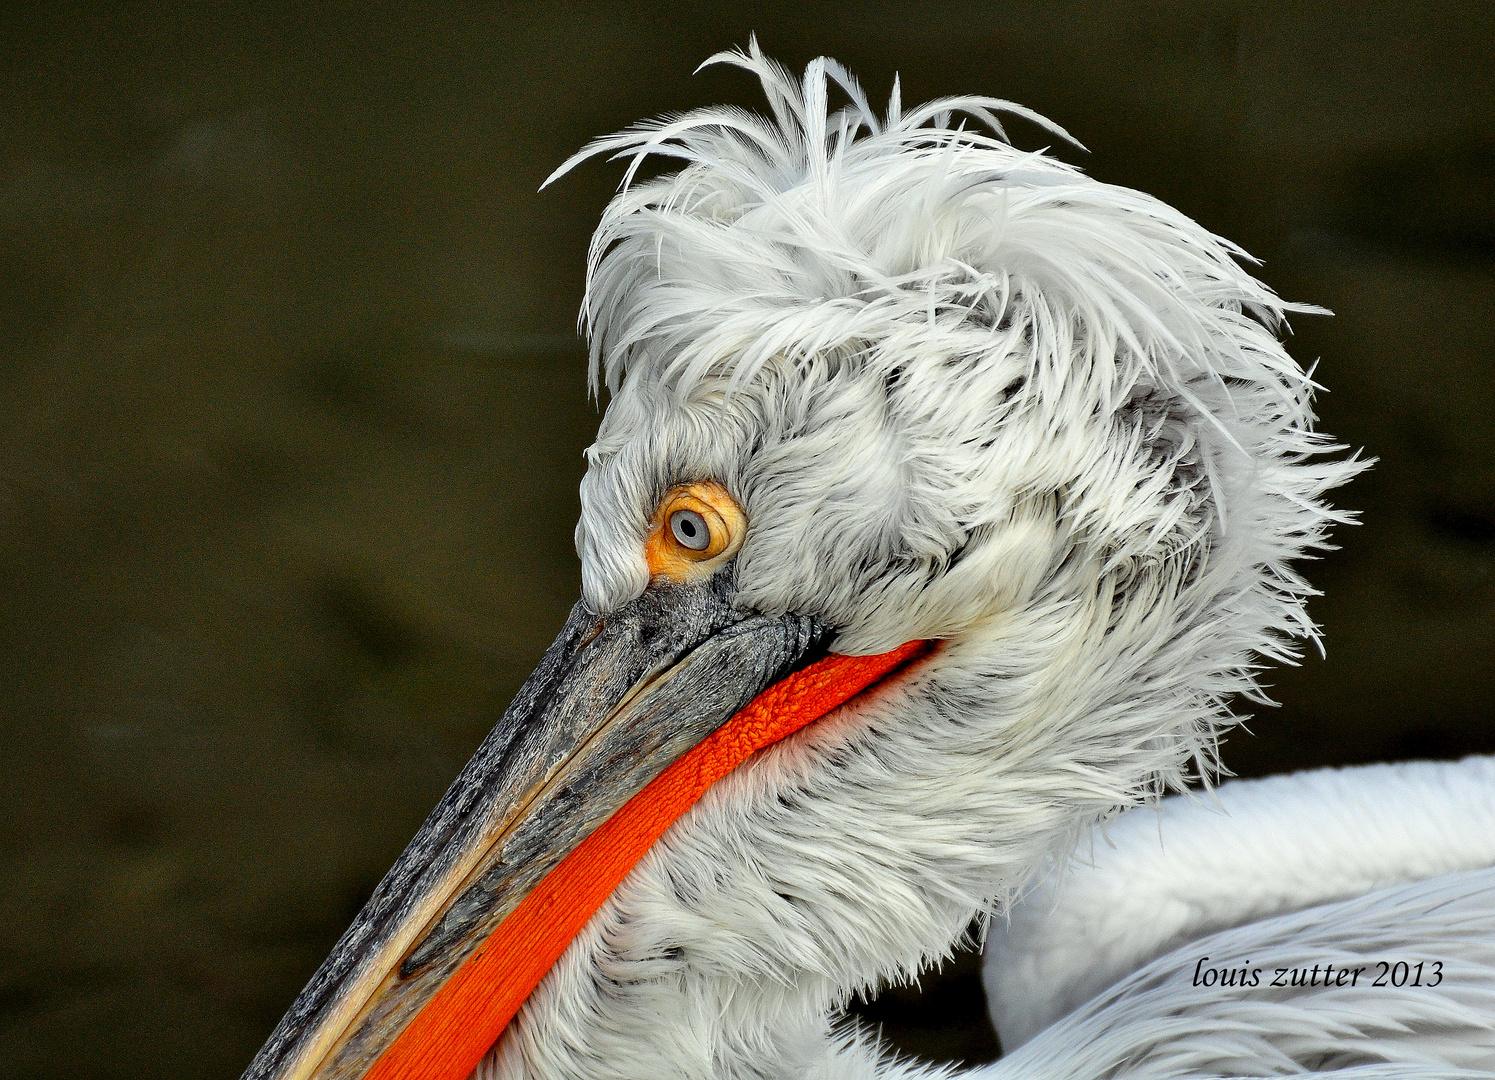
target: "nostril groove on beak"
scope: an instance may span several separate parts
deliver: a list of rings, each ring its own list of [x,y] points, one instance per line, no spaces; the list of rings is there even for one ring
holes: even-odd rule
[[[576,644],[575,651],[579,652],[584,649],[596,639],[600,635],[604,628],[606,623],[606,618],[597,620],[593,627],[582,635]]]

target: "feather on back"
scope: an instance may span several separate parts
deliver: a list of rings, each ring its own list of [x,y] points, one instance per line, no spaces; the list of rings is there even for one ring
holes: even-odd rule
[[[1398,884],[1458,871],[1495,866],[1495,757],[1476,757],[1457,763],[1420,762],[1318,771],[1222,785],[1215,798],[1178,796],[1125,814],[1092,835],[1068,864],[1044,880],[991,926],[984,972],[989,1009],[1008,1051],[1152,959],[1213,932]]]

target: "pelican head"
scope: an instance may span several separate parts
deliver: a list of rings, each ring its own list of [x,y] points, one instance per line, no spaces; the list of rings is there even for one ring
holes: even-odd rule
[[[631,163],[592,243],[583,315],[594,387],[611,395],[581,489],[582,597],[549,654],[249,1071],[251,1077],[465,1076],[481,1054],[484,1078],[866,1076],[904,1069],[836,1020],[853,993],[917,975],[1101,818],[1210,773],[1232,698],[1258,695],[1256,672],[1315,634],[1303,605],[1311,590],[1291,565],[1338,519],[1322,496],[1362,467],[1314,432],[1310,380],[1278,341],[1289,305],[1243,268],[1244,252],[1163,203],[1007,143],[996,114],[1042,118],[994,98],[955,98],[877,115],[846,71],[822,58],[796,81],[753,47],[714,58],[760,78],[772,115],[709,108],[600,139],[557,170],[608,153]],[[792,714],[799,719],[720,759],[727,723]],[[639,180],[639,164],[662,154],[680,161],[678,172]],[[699,789],[672,802],[657,793],[689,770]],[[399,1044],[424,1023],[426,1040],[402,1057]],[[626,818],[644,800],[654,833]]]

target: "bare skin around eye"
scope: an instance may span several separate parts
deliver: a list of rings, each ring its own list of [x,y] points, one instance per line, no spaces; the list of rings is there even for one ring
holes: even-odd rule
[[[738,552],[746,530],[746,517],[739,505],[721,484],[715,481],[701,481],[674,488],[665,495],[654,515],[645,545],[645,551],[652,579],[682,583],[701,580]],[[670,517],[683,509],[699,515],[709,532],[709,540],[703,548],[695,549],[680,542],[670,527]]]

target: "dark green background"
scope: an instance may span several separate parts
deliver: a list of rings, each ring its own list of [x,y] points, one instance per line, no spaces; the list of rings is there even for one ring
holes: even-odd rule
[[[821,51],[840,57],[881,100],[900,69],[906,102],[959,91],[1001,94],[1043,111],[1086,142],[1093,174],[1159,194],[1267,260],[1262,276],[1288,296],[1333,307],[1335,319],[1298,318],[1297,356],[1322,359],[1324,426],[1382,461],[1342,497],[1365,518],[1312,573],[1330,655],[1273,678],[1283,704],[1231,739],[1225,758],[1241,772],[1495,749],[1490,723],[1495,547],[1495,179],[1495,39],[1488,4],[994,2],[342,6],[270,1],[254,5],[7,6],[0,14],[0,892],[0,1077],[233,1078],[496,716],[555,630],[578,588],[570,537],[581,457],[595,424],[573,331],[586,238],[619,173],[595,163],[541,195],[541,179],[580,143],[646,115],[725,100],[758,105],[751,81],[736,73],[689,74],[699,60],[758,31],[767,50],[797,67]],[[905,1045],[952,1057],[992,1053],[967,955],[953,978],[886,995],[865,1012]],[[1019,123],[1020,145],[1049,141]]]

